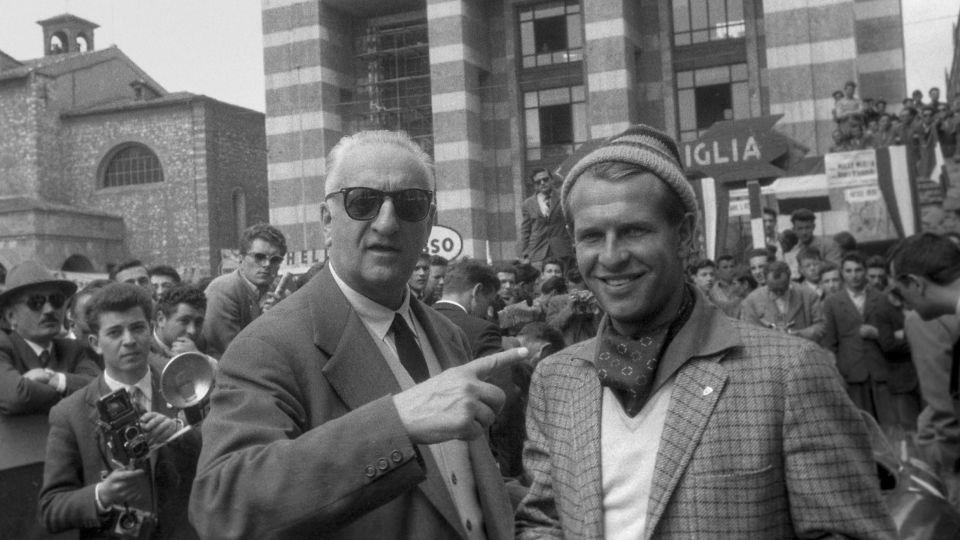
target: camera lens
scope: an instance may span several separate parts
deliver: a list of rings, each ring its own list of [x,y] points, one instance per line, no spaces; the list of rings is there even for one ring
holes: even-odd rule
[[[141,434],[141,429],[137,426],[128,426],[122,430],[123,436],[125,440],[130,441],[134,440],[136,438]]]
[[[137,515],[133,512],[125,512],[119,516],[118,521],[120,528],[127,530],[133,529],[137,526],[138,522]]]

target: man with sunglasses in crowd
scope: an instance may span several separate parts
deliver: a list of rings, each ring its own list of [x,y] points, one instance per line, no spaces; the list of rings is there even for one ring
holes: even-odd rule
[[[484,436],[505,398],[503,390],[485,381],[498,370],[521,360],[522,348],[471,360],[466,334],[413,296],[406,284],[431,231],[434,177],[428,156],[404,133],[370,130],[343,138],[329,154],[321,221],[329,253],[328,263],[317,276],[239,334],[221,360],[217,383],[203,429],[203,448],[191,497],[191,520],[203,538],[325,538],[330,539],[513,538],[513,517],[501,477]]]
[[[567,233],[565,229],[559,203],[559,196],[556,192],[552,176],[545,168],[535,168],[530,176],[535,191],[534,195],[524,200],[521,207],[522,215],[520,237],[520,247],[521,259],[535,266],[538,270],[542,269],[543,261],[549,258],[557,258],[564,262],[566,268],[571,266],[573,250]]]
[[[202,336],[209,355],[219,358],[239,332],[251,322],[277,303],[282,297],[271,289],[287,250],[284,234],[270,224],[260,223],[247,228],[243,233],[240,244],[241,264],[236,271],[217,277],[206,288],[207,307]]]
[[[8,288],[0,295],[0,306],[7,321],[12,329],[11,333],[0,332],[0,414],[22,414],[45,413],[62,398],[87,384],[100,374],[100,370],[88,350],[75,340],[58,338],[63,324],[66,300],[76,291],[76,285],[69,281],[55,279],[53,275],[37,261],[26,261],[11,270],[6,283]]]

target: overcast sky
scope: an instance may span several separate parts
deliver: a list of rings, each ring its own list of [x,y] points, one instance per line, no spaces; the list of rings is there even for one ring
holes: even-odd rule
[[[169,91],[189,91],[258,110],[264,111],[262,36],[259,0],[0,0],[0,49],[18,59],[28,59],[42,56],[42,33],[36,21],[66,12],[85,18],[100,25],[95,34],[95,47],[99,49],[114,44]],[[944,72],[949,69],[953,48],[951,30],[960,10],[960,0],[902,0],[908,88],[926,90],[932,86],[944,86]]]

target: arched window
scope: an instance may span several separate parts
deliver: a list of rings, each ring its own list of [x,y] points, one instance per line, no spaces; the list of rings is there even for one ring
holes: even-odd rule
[[[68,42],[66,34],[62,32],[57,32],[51,36],[49,46],[50,53],[55,54],[68,52]]]
[[[108,154],[107,161],[102,176],[102,188],[117,187],[159,182],[163,182],[163,172],[158,158],[151,150],[142,144],[130,143],[119,147]]]
[[[78,34],[76,38],[77,50],[84,52],[89,52],[91,49],[90,44],[90,40],[83,34]]]

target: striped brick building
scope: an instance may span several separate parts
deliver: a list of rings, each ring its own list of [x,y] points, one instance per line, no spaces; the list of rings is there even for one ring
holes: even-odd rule
[[[515,258],[520,202],[532,192],[526,178],[534,167],[555,168],[579,143],[618,132],[634,121],[646,122],[684,139],[693,139],[716,120],[784,113],[779,129],[820,154],[829,147],[833,130],[831,93],[849,79],[859,82],[859,96],[882,97],[894,105],[906,94],[900,0],[393,0],[262,0],[263,12],[270,217],[286,234],[294,251],[323,249],[318,210],[323,196],[324,157],[341,136],[366,128],[406,129],[436,159],[438,222],[462,234],[465,255],[503,259]]]

